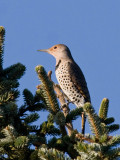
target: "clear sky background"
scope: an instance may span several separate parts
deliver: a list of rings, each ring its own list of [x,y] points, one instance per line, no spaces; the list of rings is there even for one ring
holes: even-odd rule
[[[115,117],[115,122],[120,124],[120,0],[19,0],[0,0],[0,25],[4,26],[6,30],[5,44],[4,63],[4,68],[16,63],[20,62],[25,65],[27,69],[25,74],[20,81],[20,86],[21,96],[19,100],[19,104],[23,104],[22,92],[24,88],[28,88],[34,94],[36,90],[36,87],[39,83],[37,76],[35,72],[35,67],[39,64],[45,66],[46,71],[53,70],[52,79],[57,83],[54,72],[55,70],[55,60],[50,54],[37,52],[37,49],[41,49],[48,48],[56,44],[62,43],[67,45],[70,49],[72,53],[73,57],[77,63],[81,68],[86,78],[91,97],[92,103],[97,113],[101,102],[104,97],[108,98],[110,100],[109,115]],[[77,128],[81,125],[77,122],[76,126]],[[45,113],[44,113],[41,119],[43,121]],[[119,131],[113,134],[120,134],[120,129]]]

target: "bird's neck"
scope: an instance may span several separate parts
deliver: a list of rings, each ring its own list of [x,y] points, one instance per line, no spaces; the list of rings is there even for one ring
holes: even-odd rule
[[[61,58],[63,59],[56,59],[56,64],[55,69],[57,69],[60,65],[61,63],[72,62],[75,60],[71,59],[67,59]]]

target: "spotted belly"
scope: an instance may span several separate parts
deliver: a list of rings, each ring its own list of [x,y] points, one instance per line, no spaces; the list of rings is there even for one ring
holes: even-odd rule
[[[68,73],[67,64],[61,64],[56,70],[56,77],[61,88],[65,95],[69,98],[72,103],[73,103],[78,107],[80,107],[84,105],[85,101],[84,97],[82,95],[75,85],[72,81],[72,75],[71,75]]]

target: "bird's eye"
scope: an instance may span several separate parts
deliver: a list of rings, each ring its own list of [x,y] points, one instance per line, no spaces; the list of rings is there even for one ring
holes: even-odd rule
[[[53,48],[56,49],[58,47],[56,46]]]

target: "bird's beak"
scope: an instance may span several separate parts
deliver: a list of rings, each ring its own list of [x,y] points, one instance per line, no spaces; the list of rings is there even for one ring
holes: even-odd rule
[[[41,49],[36,51],[44,52],[48,52],[49,54],[49,49]]]

